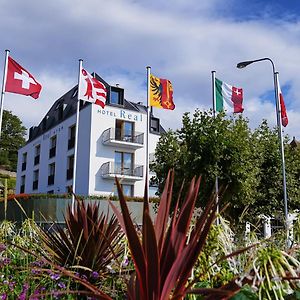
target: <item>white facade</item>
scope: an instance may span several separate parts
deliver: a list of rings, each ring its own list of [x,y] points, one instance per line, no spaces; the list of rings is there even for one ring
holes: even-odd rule
[[[125,100],[127,105],[106,105],[104,109],[97,105],[92,104],[84,105],[80,111],[79,120],[78,153],[76,171],[76,195],[116,195],[115,176],[119,178],[125,193],[129,196],[143,196],[145,184],[146,134],[147,116],[145,107],[135,104],[130,108],[131,103]],[[17,193],[52,193],[57,194],[66,193],[72,185],[73,177],[74,134],[75,132],[76,114],[74,113],[68,117],[61,120],[35,138],[29,140],[27,144],[18,151],[17,184],[16,189]],[[149,153],[153,153],[160,136],[158,130],[149,134]]]

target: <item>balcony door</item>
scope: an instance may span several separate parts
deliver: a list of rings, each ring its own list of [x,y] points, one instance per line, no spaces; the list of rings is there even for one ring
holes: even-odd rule
[[[116,151],[115,154],[115,170],[116,174],[128,175],[132,175],[133,171],[133,153],[120,152]]]
[[[134,124],[135,123],[121,120],[116,120],[116,131],[115,129],[116,135],[115,137],[117,141],[118,140],[130,142],[134,142]]]

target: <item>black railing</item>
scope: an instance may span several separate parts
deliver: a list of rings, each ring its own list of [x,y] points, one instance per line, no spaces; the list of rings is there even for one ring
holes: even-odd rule
[[[73,137],[69,139],[68,142],[68,150],[72,149],[73,147],[74,149],[75,143],[75,137]]]
[[[73,173],[74,169],[73,168],[71,169],[67,169],[67,180],[69,180],[73,178]]]
[[[55,156],[56,154],[56,147],[54,147],[50,149],[49,152],[49,158],[51,158]]]
[[[36,155],[38,156],[35,156],[34,161],[34,165],[36,165],[40,163],[40,155]]]
[[[21,169],[22,171],[26,170],[26,162],[23,162],[22,165]]]
[[[38,189],[38,180],[35,180],[34,182],[33,180],[33,184],[32,189],[34,190]]]
[[[54,175],[49,175],[48,178],[48,185],[53,185],[54,183]]]

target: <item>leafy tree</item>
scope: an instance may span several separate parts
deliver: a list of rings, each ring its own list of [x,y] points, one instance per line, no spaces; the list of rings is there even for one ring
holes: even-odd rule
[[[248,120],[240,116],[229,119],[221,112],[214,119],[211,112],[196,110],[192,117],[187,112],[183,117],[182,128],[176,132],[170,131],[162,136],[157,146],[155,155],[156,159],[151,168],[157,175],[157,182],[161,189],[168,170],[174,167],[177,178],[174,185],[175,193],[179,191],[182,178],[190,179],[195,175],[202,175],[205,183],[198,204],[203,205],[203,201],[208,195],[215,183],[215,178],[218,177],[219,185],[227,188],[222,201],[230,203],[228,212],[234,221],[245,216],[250,220],[255,218],[262,213],[274,215],[275,210],[283,215],[282,171],[277,129],[270,129],[265,121],[253,132],[249,129]],[[287,137],[285,141],[286,153],[286,165],[290,208],[295,208],[300,203],[300,190],[299,186],[300,170],[300,149],[292,149],[287,143]]]
[[[19,148],[24,145],[25,141],[26,128],[22,124],[22,122],[17,116],[13,115],[11,111],[4,110],[3,113],[2,126],[2,130],[0,140],[0,164],[6,166],[9,170],[16,171],[17,167],[18,151]]]

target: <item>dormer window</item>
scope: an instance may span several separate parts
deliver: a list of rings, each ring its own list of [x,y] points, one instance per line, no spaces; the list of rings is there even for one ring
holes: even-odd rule
[[[110,94],[110,104],[121,105],[123,105],[124,99],[124,90],[116,87],[111,87]]]

